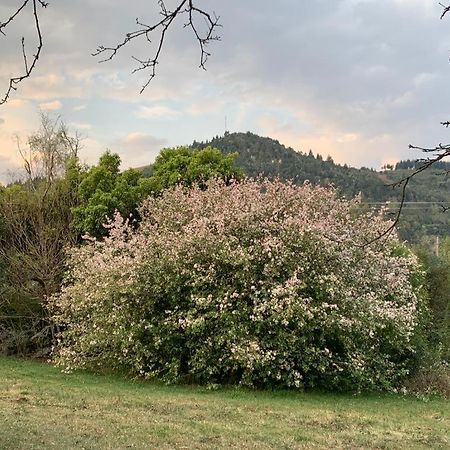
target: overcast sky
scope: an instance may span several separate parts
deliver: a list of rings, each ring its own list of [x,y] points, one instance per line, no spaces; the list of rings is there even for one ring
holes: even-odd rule
[[[7,104],[0,107],[0,180],[8,182],[8,171],[17,169],[19,162],[14,136],[19,135],[23,140],[39,126],[38,109],[61,116],[72,130],[78,129],[85,137],[82,158],[92,164],[106,148],[119,153],[126,168],[151,163],[162,147],[186,144],[223,134],[226,116],[229,131],[250,131],[277,139],[297,150],[331,155],[336,162],[378,168],[385,163],[416,156],[407,144],[430,145],[450,141],[450,132],[440,127],[439,122],[450,119],[450,18],[438,20],[442,9],[435,0],[198,0],[199,5],[220,16],[222,41],[212,43],[206,72],[198,68],[199,50],[196,41],[179,19],[166,40],[157,76],[141,96],[138,91],[146,79],[146,73],[130,74],[134,66],[131,56],[146,57],[153,49],[137,45],[121,54],[111,63],[100,64],[91,54],[100,43],[107,46],[119,42],[125,33],[135,29],[135,18],[151,24],[157,17],[156,0],[136,0],[129,2],[114,0],[53,0],[41,15],[45,46],[33,77],[23,82]],[[23,33],[30,48],[33,42],[31,9],[13,25],[6,36],[0,36],[0,91],[6,90],[9,77],[22,68],[20,38]],[[1,0],[0,21],[8,18],[21,0]]]

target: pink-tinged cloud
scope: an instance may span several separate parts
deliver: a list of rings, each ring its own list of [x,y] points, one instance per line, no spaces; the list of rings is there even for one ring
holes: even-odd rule
[[[55,100],[53,101],[41,103],[39,104],[39,108],[43,111],[53,111],[58,110],[62,108],[62,104],[59,100]]]

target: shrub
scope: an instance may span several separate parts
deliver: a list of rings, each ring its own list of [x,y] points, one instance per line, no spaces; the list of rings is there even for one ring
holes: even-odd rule
[[[137,231],[118,215],[109,226],[109,235],[104,241],[88,240],[85,246],[72,250],[69,273],[63,291],[53,299],[54,318],[63,329],[55,355],[58,363],[68,369],[83,367],[99,370],[110,369],[124,371],[131,375],[175,381],[192,381],[204,383],[235,383],[259,387],[317,387],[331,389],[391,389],[406,376],[413,365],[416,351],[416,337],[422,306],[420,295],[422,275],[415,257],[406,250],[393,235],[365,246],[388,226],[379,214],[356,215],[359,200],[338,199],[333,190],[307,185],[300,187],[278,181],[246,181],[239,183],[209,182],[206,189],[177,187],[145,202],[140,211],[142,221]]]
[[[426,270],[425,283],[429,296],[429,307],[431,317],[429,335],[429,339],[432,346],[435,358],[450,363],[450,238],[446,238],[441,241],[439,257],[424,249],[418,249],[417,253],[421,262]]]
[[[406,392],[411,393],[421,398],[425,398],[435,396],[450,399],[450,368],[448,364],[442,362],[437,364],[436,362],[427,367],[423,367],[419,370],[411,377],[406,380],[404,384],[404,388]]]

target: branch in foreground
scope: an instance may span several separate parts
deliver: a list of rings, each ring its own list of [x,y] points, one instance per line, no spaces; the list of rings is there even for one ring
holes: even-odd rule
[[[448,12],[450,12],[450,6],[445,5],[441,3],[438,4],[443,8],[443,11],[440,17],[440,19],[443,19]]]
[[[134,73],[144,70],[148,70],[150,74],[148,79],[141,89],[140,94],[144,91],[156,75],[156,67],[158,63],[167,33],[176,18],[181,16],[187,17],[187,21],[184,25],[185,28],[190,28],[195,37],[198,42],[200,49],[200,62],[199,67],[205,69],[205,65],[210,54],[207,50],[208,45],[213,41],[221,40],[216,33],[217,28],[221,26],[219,23],[219,17],[202,9],[195,6],[194,0],[181,0],[176,8],[172,10],[168,10],[163,0],[158,0],[158,4],[160,8],[160,20],[151,25],[146,24],[136,19],[137,30],[127,33],[122,41],[116,45],[111,47],[99,46],[91,56],[97,56],[102,55],[106,57],[98,62],[104,62],[112,60],[122,48],[126,46],[132,41],[143,41],[149,44],[152,43],[151,37],[153,32],[159,32],[159,37],[156,44],[156,50],[153,55],[146,59],[132,57],[139,65],[131,72]],[[206,31],[202,34],[195,20],[201,20],[206,26]]]
[[[423,160],[423,164],[409,175],[405,177],[397,182],[390,185],[394,188],[401,187],[402,191],[400,205],[395,218],[391,226],[375,239],[379,239],[390,234],[398,224],[404,206],[407,186],[411,179],[420,173],[428,169],[445,158],[450,156],[450,144],[445,145],[441,144],[433,148],[428,148],[416,146],[410,144],[408,148],[419,150],[428,154],[434,153],[433,157],[429,157]],[[443,19],[450,10],[450,5],[445,5],[442,3],[438,3],[443,9],[440,19]],[[450,121],[445,121],[440,123],[447,128],[450,126]],[[443,211],[446,212],[450,210],[450,207],[440,205]]]
[[[17,85],[25,79],[31,76],[32,73],[40,56],[43,45],[42,33],[41,32],[39,14],[39,7],[46,8],[49,4],[43,0],[24,0],[22,3],[12,15],[9,19],[4,22],[0,22],[0,34],[6,36],[5,30],[25,9],[28,4],[32,5],[33,23],[37,35],[38,43],[36,53],[32,56],[30,64],[28,61],[25,43],[25,37],[22,36],[21,40],[22,50],[22,54],[24,65],[24,72],[20,75],[10,78],[7,90],[4,95],[0,100],[0,105],[6,103],[10,97],[11,93],[17,89]]]
[[[410,144],[408,148],[419,150],[427,154],[434,153],[434,156],[422,160],[422,165],[416,169],[409,175],[398,181],[389,185],[393,188],[397,188],[401,187],[401,198],[399,208],[391,225],[381,234],[365,245],[368,245],[379,239],[389,235],[395,228],[399,222],[404,205],[405,204],[406,192],[407,187],[412,178],[413,178],[422,172],[430,168],[438,162],[450,156],[450,144],[446,145],[440,144],[433,148],[418,147]],[[440,205],[444,212],[448,211],[450,208]],[[450,122],[442,122],[442,125],[449,127]]]

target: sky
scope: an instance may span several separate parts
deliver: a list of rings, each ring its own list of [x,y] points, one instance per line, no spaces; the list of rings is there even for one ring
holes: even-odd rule
[[[131,56],[149,57],[156,47],[139,43],[123,51],[112,62],[102,63],[91,55],[98,45],[111,46],[121,41],[125,33],[134,30],[136,17],[145,23],[154,23],[158,18],[157,0],[136,0],[129,2],[114,0],[53,0],[41,14],[41,25],[44,41],[42,53],[32,77],[24,81],[8,102],[0,107],[0,182],[7,182],[20,171],[21,164],[17,148],[17,136],[26,148],[27,137],[39,128],[39,110],[61,118],[74,133],[77,129],[83,136],[82,160],[92,165],[107,148],[120,154],[124,168],[150,164],[163,147],[189,144],[223,134],[226,126],[229,132],[249,131],[276,139],[298,151],[330,155],[338,163],[379,169],[383,164],[420,156],[407,145],[432,146],[450,141],[450,133],[439,122],[450,119],[450,18],[439,20],[442,7],[434,0],[197,0],[198,5],[220,16],[220,40],[211,44],[208,49],[211,54],[204,71],[198,67],[200,54],[197,42],[181,18],[173,24],[165,42],[156,77],[143,93],[138,93],[149,75],[143,72],[131,74],[136,65]],[[36,41],[32,25],[32,10],[23,11],[4,36],[0,35],[0,93],[6,90],[9,78],[23,69],[20,39],[23,34],[31,55]],[[1,0],[0,21],[7,19],[22,1]],[[167,7],[175,5],[177,0],[167,0]]]

